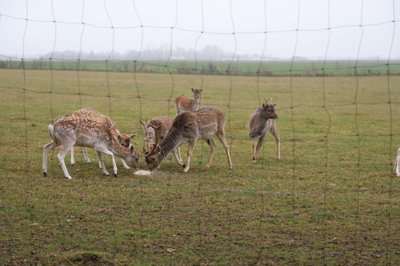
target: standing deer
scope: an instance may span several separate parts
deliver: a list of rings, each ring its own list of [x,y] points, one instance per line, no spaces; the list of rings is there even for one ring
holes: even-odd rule
[[[197,89],[191,88],[194,97],[191,100],[189,97],[182,95],[177,97],[175,101],[178,115],[184,112],[189,111],[197,111],[200,107],[200,101],[201,97],[202,89]]]
[[[157,116],[149,121],[148,123],[141,121],[139,122],[143,125],[145,136],[144,140],[145,144],[144,153],[148,153],[151,151],[164,139],[172,125],[172,119],[167,116]],[[173,149],[172,152],[176,161],[179,165],[183,166],[183,162],[180,154],[179,149]]]
[[[189,111],[183,113],[177,116],[174,120],[172,126],[168,132],[167,136],[149,153],[145,157],[149,170],[153,170],[157,168],[168,154],[182,144],[188,143],[187,160],[186,165],[183,170],[185,172],[189,172],[191,158],[193,150],[199,138],[204,139],[210,147],[210,154],[206,169],[209,169],[215,152],[215,144],[213,140],[213,136],[216,135],[223,145],[227,156],[229,169],[232,169],[232,163],[228,144],[225,138],[225,116],[223,112],[215,108],[210,107],[208,108],[202,108],[195,112]]]
[[[276,149],[277,155],[277,159],[280,160],[280,137],[277,131],[276,124],[276,120],[278,116],[275,112],[275,108],[276,104],[270,104],[266,101],[262,106],[262,107],[258,109],[251,115],[250,120],[248,125],[250,130],[249,135],[252,140],[253,156],[252,160],[254,164],[256,161],[256,157],[264,141],[266,133],[270,132],[274,137],[276,141],[277,148]],[[257,146],[256,143],[256,138],[258,138]]]
[[[100,121],[100,120],[104,122],[105,123],[109,123],[113,124],[113,122],[109,117],[102,114],[90,108],[82,108],[72,113],[73,114],[80,116],[92,117]],[[129,147],[131,144],[131,139],[136,135],[132,134],[129,135],[125,134],[120,134],[121,138],[120,136],[119,140],[122,146]],[[88,155],[87,149],[86,147],[82,147],[82,151],[85,162],[90,163],[90,159]],[[74,165],[76,161],[75,158],[74,153],[74,149],[72,146],[71,151],[71,165]],[[130,169],[123,159],[121,159],[122,166],[126,169]],[[101,169],[102,165],[101,162],[99,160],[99,166]]]
[[[128,147],[121,145],[122,137],[115,125],[111,120],[105,120],[100,117],[87,116],[83,115],[79,112],[75,112],[67,116],[62,117],[52,122],[48,127],[50,135],[53,141],[47,144],[43,148],[43,175],[47,176],[47,169],[48,153],[62,144],[62,148],[57,156],[65,176],[68,179],[72,179],[66,167],[64,159],[67,153],[74,145],[84,147],[91,147],[95,149],[100,161],[104,175],[109,175],[105,167],[103,159],[103,154],[111,156],[112,160],[114,177],[118,170],[115,161],[115,155],[123,159],[131,167],[136,168],[138,164],[138,155],[132,146]]]

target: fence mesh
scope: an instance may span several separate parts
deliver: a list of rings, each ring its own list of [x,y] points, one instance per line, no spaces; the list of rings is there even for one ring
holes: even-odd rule
[[[32,178],[40,178],[41,148],[48,140],[46,127],[50,121],[82,107],[91,107],[108,115],[124,129],[143,135],[139,121],[163,114],[174,117],[176,113],[174,99],[181,94],[189,95],[191,86],[204,89],[202,105],[214,105],[226,113],[226,132],[235,165],[234,171],[225,171],[224,153],[217,151],[211,184],[198,179],[210,177],[197,165],[192,166],[192,181],[178,174],[172,163],[150,180],[140,177],[131,182],[129,178],[113,188],[114,181],[94,180],[82,173],[74,172],[88,181],[82,185],[96,190],[99,185],[113,191],[112,208],[120,204],[118,194],[133,197],[125,201],[140,211],[126,213],[135,231],[143,232],[125,249],[120,247],[125,243],[117,237],[107,246],[114,260],[118,261],[120,251],[128,258],[154,262],[149,255],[155,250],[165,250],[175,262],[266,264],[303,262],[361,264],[373,261],[394,264],[399,263],[400,241],[396,221],[399,217],[399,184],[393,173],[393,163],[400,138],[400,121],[396,115],[400,109],[399,9],[397,0],[391,2],[386,15],[378,14],[371,20],[371,8],[376,2],[362,0],[349,23],[339,23],[336,1],[323,1],[318,10],[324,17],[319,25],[308,18],[311,1],[290,2],[289,12],[295,16],[293,22],[278,28],[271,13],[277,1],[264,0],[250,3],[262,18],[255,30],[244,27],[244,20],[252,19],[237,8],[239,1],[230,0],[218,3],[219,13],[210,13],[210,0],[190,1],[198,22],[196,26],[182,24],[188,3],[176,0],[167,4],[155,1],[153,9],[144,9],[141,1],[118,2],[126,12],[118,16],[115,12],[115,3],[104,0],[97,16],[92,15],[91,1],[79,1],[71,18],[61,15],[57,1],[50,0],[43,15],[32,1],[27,0],[16,10],[5,4],[0,5],[0,31],[6,43],[13,42],[19,47],[14,54],[0,48],[0,87],[4,102],[2,109],[2,177],[1,191],[6,191],[9,184],[20,181],[27,190]],[[274,148],[267,138],[257,163],[251,164],[250,142],[247,134],[247,118],[266,100],[272,98],[277,104],[279,117],[277,121],[282,143],[282,160],[278,163],[270,153]],[[29,240],[27,235],[13,236],[13,217],[8,218],[5,210],[13,200],[5,197],[1,203],[2,216],[1,253],[7,262],[29,257],[14,246],[47,245],[45,234]],[[193,164],[202,165],[208,158],[208,146],[199,142]],[[380,58],[369,59],[373,33],[386,32],[376,36]],[[157,15],[168,12],[169,22],[158,24],[148,19],[152,10]],[[112,214],[105,223],[117,224],[110,235],[130,225],[119,225],[119,215]],[[278,41],[287,52],[285,59],[272,58]],[[243,56],[242,49],[249,42],[254,42],[258,50]],[[307,46],[320,52],[312,59],[302,58]],[[334,58],[345,45],[354,47],[353,51],[339,59]],[[32,200],[32,192],[20,192],[25,208]],[[217,47],[224,40],[225,48],[213,50],[218,54],[206,55],[206,48]],[[107,51],[90,52],[87,45],[97,43]],[[50,48],[40,56],[33,54],[39,44]],[[164,47],[152,50],[147,47],[154,38]],[[126,41],[133,49],[123,55],[119,49]],[[62,237],[62,248],[73,250],[74,245]],[[158,234],[164,236],[158,246],[150,240]],[[354,45],[342,40],[349,34],[358,42]],[[60,226],[59,230],[63,236],[68,236],[70,227]],[[42,42],[34,36],[39,30],[46,32]],[[193,243],[191,250],[177,248],[183,244]],[[135,140],[136,149],[141,149],[142,142],[140,137]],[[165,197],[159,202],[154,199],[157,192]],[[253,252],[235,254],[243,247]],[[54,155],[50,168],[58,168]],[[49,227],[56,227],[60,224],[54,219]],[[346,250],[353,255],[337,255]],[[275,224],[283,221],[285,226],[280,227]],[[185,216],[189,221],[176,221]],[[227,27],[220,29],[216,21]],[[131,252],[130,245],[135,245],[135,252]],[[178,227],[188,225],[190,230]],[[211,257],[214,251],[220,257]]]

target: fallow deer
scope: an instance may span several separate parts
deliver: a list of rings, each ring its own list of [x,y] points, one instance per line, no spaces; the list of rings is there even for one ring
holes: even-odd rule
[[[90,108],[82,108],[71,114],[74,114],[80,116],[92,117],[100,121],[101,120],[105,123],[109,123],[113,124],[113,121],[107,116],[106,116],[95,110]],[[133,134],[129,135],[125,134],[120,134],[121,137],[119,138],[121,145],[126,146],[124,147],[129,147],[131,144],[130,140],[136,135]],[[82,147],[82,151],[85,162],[90,163],[90,159],[88,155],[87,149],[86,147]],[[71,165],[74,165],[76,161],[75,158],[74,153],[74,149],[72,146],[71,151],[71,160],[70,158]],[[122,158],[121,161],[122,164],[125,169],[129,169],[129,167]],[[99,160],[99,167],[102,168],[102,164]]]
[[[210,154],[206,169],[210,168],[215,151],[215,144],[213,140],[213,136],[216,135],[223,145],[228,159],[228,165],[229,169],[232,169],[232,162],[228,144],[225,138],[225,116],[223,112],[215,108],[210,107],[200,108],[197,112],[187,111],[177,116],[174,120],[172,126],[168,132],[167,136],[149,153],[144,157],[150,171],[156,169],[167,155],[182,144],[188,143],[187,160],[186,165],[183,170],[185,173],[189,171],[192,153],[198,139],[204,139],[210,147]]]
[[[274,137],[276,141],[276,147],[277,159],[280,160],[280,137],[277,131],[276,124],[276,120],[278,116],[275,112],[275,108],[276,104],[270,104],[266,101],[262,106],[262,107],[258,109],[251,115],[250,120],[248,125],[250,130],[249,135],[252,140],[253,156],[252,160],[255,164],[257,155],[264,141],[266,133],[270,132]],[[258,137],[258,141],[256,145],[256,140]]]
[[[104,165],[103,154],[111,156],[112,160],[114,177],[118,170],[115,161],[114,155],[123,159],[131,167],[136,168],[138,164],[138,155],[132,146],[128,147],[121,145],[122,138],[115,124],[110,120],[105,120],[101,118],[82,115],[78,111],[71,114],[60,118],[52,122],[48,127],[50,135],[53,141],[47,144],[43,148],[43,175],[47,176],[47,164],[49,152],[62,144],[62,148],[57,156],[65,176],[68,180],[72,178],[67,170],[64,159],[67,153],[74,145],[84,147],[91,147],[95,149],[100,161],[104,175],[109,175]]]
[[[157,116],[146,123],[142,121],[139,122],[143,125],[145,137],[144,140],[145,143],[144,152],[147,153],[153,150],[155,146],[159,145],[162,139],[164,139],[172,125],[172,119],[167,116]],[[183,162],[178,148],[173,150],[172,151],[175,159],[178,164],[183,166]]]
[[[191,88],[191,89],[193,93],[193,99],[183,95],[177,97],[175,101],[178,115],[184,112],[189,111],[196,111],[200,108],[200,104],[202,89],[197,89]]]

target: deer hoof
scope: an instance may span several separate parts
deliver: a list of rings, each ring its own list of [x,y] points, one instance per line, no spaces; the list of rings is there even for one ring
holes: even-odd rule
[[[47,173],[45,172],[43,172],[43,176],[46,177],[47,175]]]
[[[117,177],[117,174],[115,173],[112,175],[115,177]]]

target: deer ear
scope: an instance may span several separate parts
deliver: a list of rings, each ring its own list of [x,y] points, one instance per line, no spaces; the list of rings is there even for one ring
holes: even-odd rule
[[[137,136],[137,134],[130,134],[129,133],[128,138],[131,139]]]
[[[263,109],[265,107],[265,103],[263,103],[262,106]]]
[[[194,92],[194,88],[191,88],[192,92]]]
[[[146,124],[148,123],[141,121],[143,120],[138,121],[142,124],[144,131],[146,131],[147,125]]]

